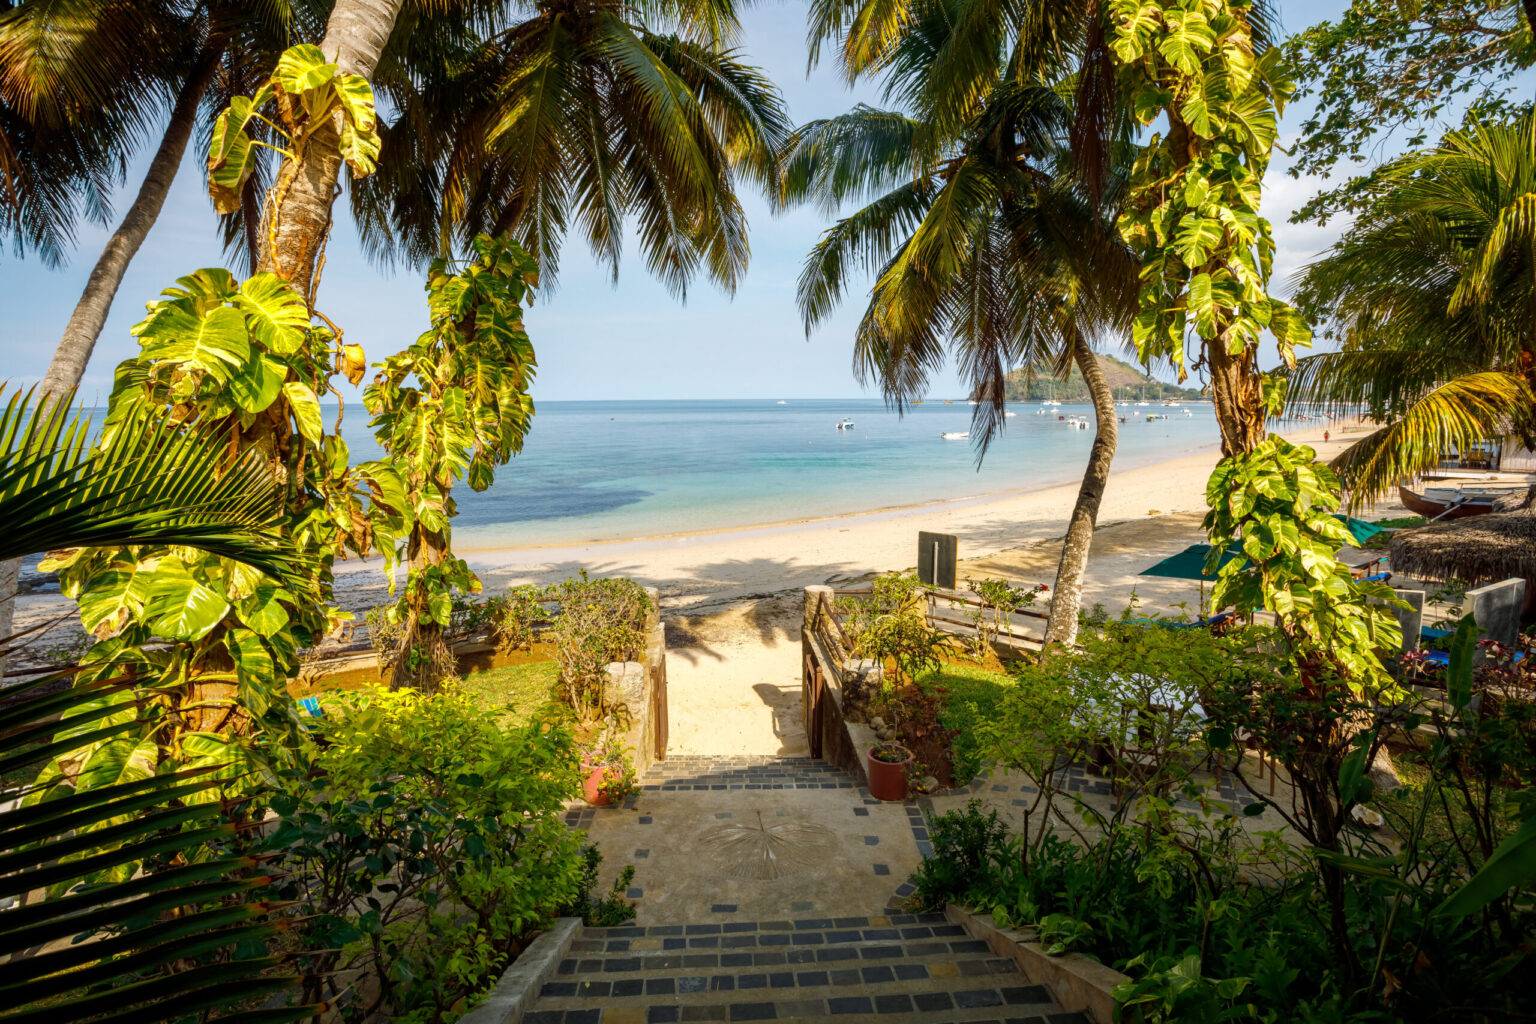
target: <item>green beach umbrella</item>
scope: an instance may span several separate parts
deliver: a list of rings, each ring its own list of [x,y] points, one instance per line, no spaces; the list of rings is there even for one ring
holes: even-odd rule
[[[1204,566],[1211,546],[1207,544],[1194,544],[1142,571],[1139,575],[1179,579],[1202,580],[1210,578],[1205,575]],[[1236,557],[1238,552],[1234,547],[1225,552],[1221,560],[1223,566]]]
[[[1389,532],[1386,528],[1377,525],[1373,523],[1336,513],[1335,517],[1345,524],[1354,539],[1356,546],[1362,546],[1378,535]]]

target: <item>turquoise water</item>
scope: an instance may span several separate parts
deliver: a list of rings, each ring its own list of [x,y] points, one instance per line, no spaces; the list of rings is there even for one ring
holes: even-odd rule
[[[928,402],[899,418],[878,400],[737,401],[541,402],[523,453],[497,472],[495,486],[480,495],[460,486],[456,538],[464,545],[527,545],[642,536],[789,520],[1008,491],[1032,490],[1077,479],[1087,457],[1094,431],[1071,429],[1057,415],[1092,415],[1089,406],[1044,407],[1020,403],[979,469],[969,442],[941,440],[940,432],[968,430],[971,409],[964,403]],[[1170,408],[1124,407],[1116,469],[1144,465],[1209,447],[1219,439],[1209,405]],[[349,418],[345,430],[357,459],[377,454],[361,418]],[[839,432],[835,425],[844,416],[855,420],[853,429]],[[1144,422],[1148,413],[1169,413],[1167,420]]]

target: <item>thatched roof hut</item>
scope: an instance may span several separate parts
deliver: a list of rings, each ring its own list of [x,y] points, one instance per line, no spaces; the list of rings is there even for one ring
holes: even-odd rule
[[[1399,530],[1391,542],[1390,557],[1393,571],[1431,579],[1459,581],[1471,586],[1496,582],[1511,578],[1536,579],[1536,510],[1491,513],[1413,529]]]

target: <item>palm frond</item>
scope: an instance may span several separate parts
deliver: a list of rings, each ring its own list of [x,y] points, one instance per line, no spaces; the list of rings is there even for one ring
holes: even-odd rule
[[[0,1022],[21,1024],[59,1020],[160,1022],[179,1020],[198,1009],[223,1019],[253,998],[276,995],[296,982],[277,954],[250,951],[276,948],[277,931],[259,860],[241,851],[234,808],[219,801],[220,774],[214,767],[168,773],[76,792],[59,776],[26,794],[0,793],[9,805],[0,814],[0,896],[10,897],[0,921]],[[45,763],[52,747],[44,738],[98,701],[102,686],[68,687],[68,676],[50,675],[8,688],[0,712],[0,748],[11,752],[9,770]],[[269,1010],[274,1021],[305,1019],[315,1012],[314,1006]]]
[[[1446,452],[1453,449],[1463,450],[1487,438],[1502,436],[1531,406],[1533,396],[1520,376],[1497,371],[1484,371],[1452,379],[1423,394],[1392,421],[1343,450],[1331,464],[1349,490],[1350,507],[1357,507],[1390,492],[1400,482],[1436,465]]]
[[[226,462],[227,438],[204,430],[190,431],[141,410],[115,425],[105,444],[92,449],[89,421],[70,414],[67,398],[34,405],[31,393],[13,393],[0,415],[0,504],[8,527],[0,541],[0,558],[13,558],[55,548],[147,544],[188,545],[238,560],[275,576],[291,579],[298,570],[293,554],[274,537],[281,525],[282,494],[266,465],[254,449]]]

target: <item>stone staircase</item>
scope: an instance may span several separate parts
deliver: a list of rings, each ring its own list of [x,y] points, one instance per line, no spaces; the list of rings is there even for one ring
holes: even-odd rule
[[[994,956],[986,945],[939,915],[890,914],[878,916],[745,921],[584,929],[525,1017],[525,1024],[657,1024],[663,1022],[716,1021],[963,1022],[1026,1022],[1030,1024],[1088,1024],[1082,1014],[1061,1012],[1044,988],[1030,984],[1010,960]]]

